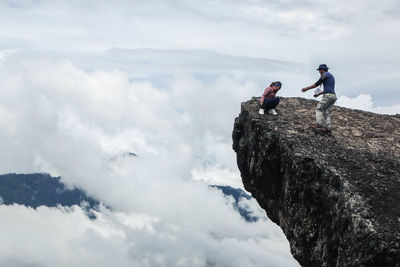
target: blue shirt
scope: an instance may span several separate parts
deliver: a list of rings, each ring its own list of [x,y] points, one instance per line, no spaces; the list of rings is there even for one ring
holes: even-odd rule
[[[324,93],[336,94],[335,93],[335,79],[333,75],[329,72],[326,72],[322,74],[320,78],[315,84],[318,86],[321,84],[323,84],[324,88]]]

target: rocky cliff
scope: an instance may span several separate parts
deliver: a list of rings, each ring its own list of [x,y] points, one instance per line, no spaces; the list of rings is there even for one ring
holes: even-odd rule
[[[332,114],[333,136],[323,136],[315,133],[310,127],[310,123],[314,121],[316,101],[297,98],[283,98],[277,109],[278,116],[258,114],[258,98],[242,103],[240,116],[236,118],[233,133],[233,147],[237,154],[237,162],[245,188],[252,194],[266,211],[270,219],[282,228],[290,243],[292,253],[302,266],[400,266],[400,116],[381,115],[350,109],[335,107]]]

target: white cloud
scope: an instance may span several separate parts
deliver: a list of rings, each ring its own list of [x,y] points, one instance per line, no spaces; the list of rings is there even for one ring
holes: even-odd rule
[[[278,231],[270,226],[271,222],[264,221],[239,227],[234,221],[224,221],[228,228],[224,233],[211,227],[200,229],[192,225],[172,224],[166,221],[140,214],[112,212],[105,210],[97,214],[98,219],[90,220],[79,207],[75,206],[70,209],[41,207],[36,210],[17,205],[11,206],[1,205],[0,210],[0,233],[2,237],[0,244],[0,261],[2,265],[15,266],[115,266],[206,266],[207,262],[217,264],[214,266],[257,266],[296,266],[294,260],[288,259],[287,250],[287,243],[282,240]]]
[[[236,172],[230,171],[229,169],[225,169],[221,168],[217,165],[213,165],[207,166],[207,165],[200,169],[196,169],[192,170],[192,175],[193,179],[198,180],[202,180],[211,185],[229,185],[233,187],[238,188],[244,189],[239,174]]]
[[[394,114],[400,114],[400,104],[389,106],[375,106],[371,95],[365,94],[361,94],[353,98],[351,98],[346,96],[342,96],[338,99],[337,104],[337,105],[349,108],[370,111],[376,113],[393,115]]]
[[[337,1],[328,3],[319,1],[205,1],[75,1],[48,1],[0,2],[0,124],[0,151],[0,172],[23,172],[46,171],[63,177],[63,181],[70,185],[77,185],[114,208],[115,212],[102,212],[97,221],[89,221],[78,207],[69,212],[58,209],[42,208],[36,211],[18,206],[0,208],[6,220],[0,221],[5,237],[0,240],[0,259],[14,265],[85,265],[89,263],[108,264],[110,259],[119,259],[118,265],[155,266],[165,265],[204,266],[207,259],[219,266],[290,266],[296,264],[290,256],[287,241],[280,231],[268,221],[247,225],[229,206],[221,195],[208,188],[205,182],[240,186],[241,182],[231,147],[231,134],[234,118],[240,110],[240,102],[261,94],[265,85],[274,80],[282,80],[284,87],[280,93],[285,96],[301,96],[300,88],[317,80],[316,65],[327,62],[336,78],[340,105],[383,113],[398,113],[399,37],[396,31],[400,22],[397,14],[400,9],[398,1]],[[120,156],[128,151],[138,154],[135,158]],[[21,249],[23,258],[15,254],[14,247]],[[41,240],[46,240],[44,248],[53,253],[40,249]],[[241,204],[250,206],[255,210],[255,202]],[[15,240],[9,233],[17,233]]]
[[[146,224],[156,232],[149,234],[143,230],[137,230],[132,238],[142,237],[126,248],[131,239],[112,237],[111,244],[125,247],[118,253],[107,245],[103,235],[93,234],[92,227],[98,228],[101,221],[85,221],[81,215],[69,217],[57,210],[43,208],[36,211],[22,209],[27,221],[49,216],[62,216],[58,231],[70,232],[69,225],[89,225],[87,230],[72,234],[84,245],[73,248],[69,247],[65,236],[53,236],[46,242],[62,242],[53,255],[61,256],[48,259],[42,254],[37,255],[29,254],[22,259],[4,252],[4,261],[23,265],[28,260],[41,265],[65,264],[61,251],[80,256],[71,260],[78,265],[85,266],[87,258],[98,248],[104,257],[114,256],[121,257],[121,265],[136,264],[140,266],[173,266],[185,265],[202,266],[210,259],[220,265],[234,266],[242,262],[252,266],[261,266],[266,263],[288,266],[296,264],[289,254],[287,241],[277,227],[270,222],[246,223],[228,204],[219,192],[209,189],[206,183],[194,180],[196,172],[207,175],[214,182],[235,185],[241,184],[231,147],[230,137],[234,116],[238,113],[241,100],[257,89],[256,84],[223,74],[211,82],[203,82],[184,72],[172,73],[173,79],[166,88],[157,88],[148,81],[131,81],[125,71],[83,70],[68,61],[53,60],[17,54],[7,57],[2,63],[0,74],[4,87],[0,94],[0,105],[7,114],[1,117],[8,127],[0,129],[1,147],[6,153],[0,154],[0,172],[26,172],[45,171],[62,176],[62,180],[69,185],[77,185],[125,216],[140,214],[150,217],[161,223],[155,228],[150,221]],[[38,242],[37,237],[42,228],[32,224],[32,243],[22,244],[23,249],[28,251]],[[137,153],[138,157],[120,157],[127,149]],[[114,232],[125,231],[123,225],[110,226]],[[235,262],[231,255],[242,255]],[[24,223],[8,230],[23,228]],[[6,210],[12,214],[17,207]],[[86,240],[86,235],[94,235],[92,239]],[[12,135],[8,129],[18,129]],[[89,245],[96,242],[94,249]]]
[[[337,105],[350,108],[364,110],[370,110],[373,106],[372,96],[365,94],[361,94],[354,98],[351,98],[346,96],[342,96],[338,99],[337,104]]]

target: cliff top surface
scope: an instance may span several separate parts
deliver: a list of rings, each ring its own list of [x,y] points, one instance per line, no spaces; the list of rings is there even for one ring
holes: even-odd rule
[[[337,142],[337,144],[345,148],[367,151],[373,153],[381,153],[392,158],[399,158],[400,154],[400,114],[394,115],[385,115],[335,106],[332,113],[332,127],[334,138]],[[277,108],[279,116],[275,117],[269,114],[263,115],[258,115],[259,103],[259,98],[252,98],[252,100],[242,103],[242,108],[250,114],[254,118],[260,120],[269,121],[280,130],[284,130],[300,136],[314,136],[309,125],[315,121],[315,108],[318,102],[314,100],[310,100],[301,98],[281,98],[281,101]]]
[[[340,221],[347,215],[331,215],[337,212],[346,212],[354,225],[364,220],[370,231],[376,233],[388,242],[400,243],[400,115],[389,116],[335,106],[332,112],[332,136],[325,136],[315,133],[310,126],[315,120],[315,108],[318,101],[299,98],[282,98],[277,110],[278,116],[258,114],[259,106],[259,98],[254,98],[242,104],[241,114],[236,120],[233,134],[234,148],[237,153],[239,169],[246,189],[252,193],[274,221],[281,225],[291,242],[299,242],[301,232],[306,230],[300,228],[291,241],[290,233],[299,225],[304,223],[290,221],[295,215],[288,215],[291,198],[298,197],[297,202],[307,202],[306,197],[297,196],[300,187],[293,189],[301,183],[301,188],[306,188],[305,182],[293,180],[298,179],[305,179],[303,174],[314,176],[309,182],[311,188],[309,192],[324,201],[324,209],[331,210],[328,216]],[[275,159],[270,153],[280,154]],[[341,208],[342,204],[351,208]],[[278,165],[277,170],[271,166]],[[324,175],[330,178],[323,180]],[[336,182],[341,185],[332,186]],[[356,222],[357,215],[361,219]],[[326,230],[320,229],[320,234]],[[341,246],[336,244],[334,249]],[[327,222],[327,226],[333,222]]]

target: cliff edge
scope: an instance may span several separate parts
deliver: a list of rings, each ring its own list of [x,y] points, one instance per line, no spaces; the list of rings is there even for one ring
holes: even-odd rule
[[[332,137],[316,134],[309,126],[314,121],[316,101],[299,98],[282,98],[277,110],[278,116],[258,114],[259,98],[242,103],[241,113],[235,120],[233,135],[233,148],[237,154],[237,163],[240,170],[244,186],[266,211],[269,218],[281,227],[290,243],[292,253],[302,266],[400,266],[400,115],[382,115],[339,107],[335,107],[332,113]]]

